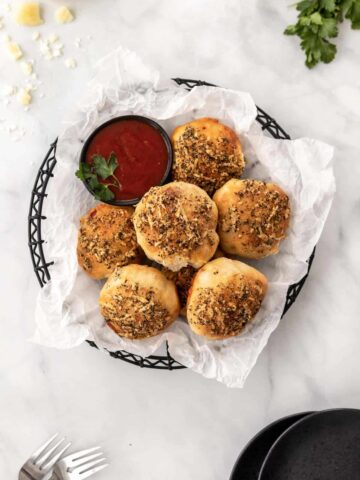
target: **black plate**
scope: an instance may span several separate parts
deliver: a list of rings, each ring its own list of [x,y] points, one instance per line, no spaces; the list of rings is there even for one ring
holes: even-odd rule
[[[240,454],[231,473],[230,480],[258,480],[261,467],[270,449],[279,436],[292,425],[313,412],[304,412],[285,417],[275,421],[260,431],[257,435],[253,437]]]
[[[315,413],[300,420],[282,434],[271,448],[264,462],[258,480],[360,480],[360,410],[350,409],[337,409]]]

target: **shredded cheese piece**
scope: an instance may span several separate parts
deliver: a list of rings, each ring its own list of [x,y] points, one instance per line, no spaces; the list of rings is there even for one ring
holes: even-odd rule
[[[32,100],[32,96],[29,90],[25,89],[22,89],[19,94],[18,99],[19,103],[25,106],[27,106],[31,104]]]
[[[7,46],[8,51],[12,57],[16,60],[18,60],[23,57],[23,53],[21,47],[15,42],[8,41]]]
[[[39,35],[41,34],[37,31],[33,33],[32,38],[34,41],[38,41],[39,40],[41,35]]]
[[[77,64],[76,60],[73,58],[69,58],[65,60],[65,65],[67,68],[72,69],[76,68]]]
[[[23,61],[22,63],[21,61],[21,67],[25,75],[31,75],[33,71],[33,67],[32,63]]]
[[[17,92],[17,87],[12,85],[7,85],[9,86],[5,86],[3,91],[4,95],[8,96],[12,96],[16,94]]]
[[[55,19],[58,23],[62,24],[71,22],[74,20],[74,16],[72,12],[70,11],[68,7],[64,6],[60,6],[56,11],[55,14]]]
[[[49,37],[49,42],[51,43],[55,43],[59,38],[56,34],[51,34]]]
[[[20,5],[16,15],[16,22],[20,25],[31,26],[35,26],[40,25],[44,23],[40,13],[40,7],[39,3],[35,2],[28,2],[20,4]]]

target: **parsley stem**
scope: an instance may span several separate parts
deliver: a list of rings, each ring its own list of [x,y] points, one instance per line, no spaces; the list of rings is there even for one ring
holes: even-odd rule
[[[113,187],[117,189],[119,189],[118,184],[114,183],[107,183],[103,184],[106,185],[108,187]]]
[[[117,177],[113,174],[110,176],[116,181],[117,187],[120,191],[122,188],[122,186],[120,182]]]

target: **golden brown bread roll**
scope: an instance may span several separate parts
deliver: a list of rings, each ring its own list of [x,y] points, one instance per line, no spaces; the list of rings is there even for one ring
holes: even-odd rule
[[[164,267],[161,267],[161,270],[167,278],[175,283],[177,290],[180,302],[181,308],[180,314],[186,317],[186,308],[188,293],[191,287],[192,283],[197,271],[196,269],[190,266],[186,266],[176,272],[174,272]],[[223,257],[223,253],[218,247],[213,258],[219,258]]]
[[[179,314],[180,306],[175,284],[169,280],[158,270],[150,266],[132,264],[124,267],[117,267],[108,279],[100,293],[99,303],[101,312],[109,326],[120,336],[132,339],[141,339],[157,335],[171,324]]]
[[[204,189],[209,195],[213,195],[213,193],[231,178],[241,176],[245,166],[245,162],[240,141],[233,130],[212,118],[202,118],[187,123],[176,128],[171,137],[174,153],[173,172],[173,179],[177,181],[183,181],[195,184]]]
[[[78,237],[77,252],[78,262],[82,269],[91,277],[95,279],[100,279],[108,277],[117,265],[123,266],[131,263],[135,263],[141,260],[142,254],[136,240],[136,236],[132,220],[134,209],[131,207],[118,207],[105,204],[100,204],[89,210],[80,220],[80,227]]]
[[[285,192],[278,186],[272,183],[267,183],[257,180],[242,180],[232,179],[216,192],[213,198],[219,210],[218,232],[220,237],[221,248],[227,253],[255,259],[278,253],[280,241],[285,238],[285,234],[290,220],[290,210],[289,199]]]
[[[198,271],[194,279],[189,294],[187,308],[187,319],[192,330],[199,335],[212,339],[223,339],[238,335],[257,313],[267,290],[267,280],[265,276],[255,269],[239,261],[226,258],[219,258],[208,263]]]
[[[197,186],[182,182],[173,182],[163,186],[151,188],[143,197],[136,207],[134,218],[134,223],[138,242],[148,258],[168,268],[173,271],[177,271],[188,265],[198,268],[205,264],[215,253],[219,241],[216,229],[218,215],[216,205],[204,191]]]
[[[180,310],[181,315],[186,315],[186,306],[188,294],[194,277],[197,271],[196,269],[191,266],[186,266],[176,272],[174,272],[164,267],[160,270],[163,272],[167,279],[171,280],[175,285],[177,289],[178,294],[180,303],[181,311]]]

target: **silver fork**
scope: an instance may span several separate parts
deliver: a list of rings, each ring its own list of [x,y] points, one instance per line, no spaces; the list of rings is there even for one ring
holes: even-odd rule
[[[102,470],[108,466],[104,455],[100,450],[100,446],[92,448],[71,454],[59,460],[55,466],[51,480],[83,480]]]
[[[59,450],[58,450],[66,438],[63,438],[54,444],[53,443],[58,434],[56,434],[52,437],[35,452],[32,455],[28,460],[21,468],[19,474],[19,480],[41,480],[45,478],[63,454],[69,447],[72,443],[68,443]]]

